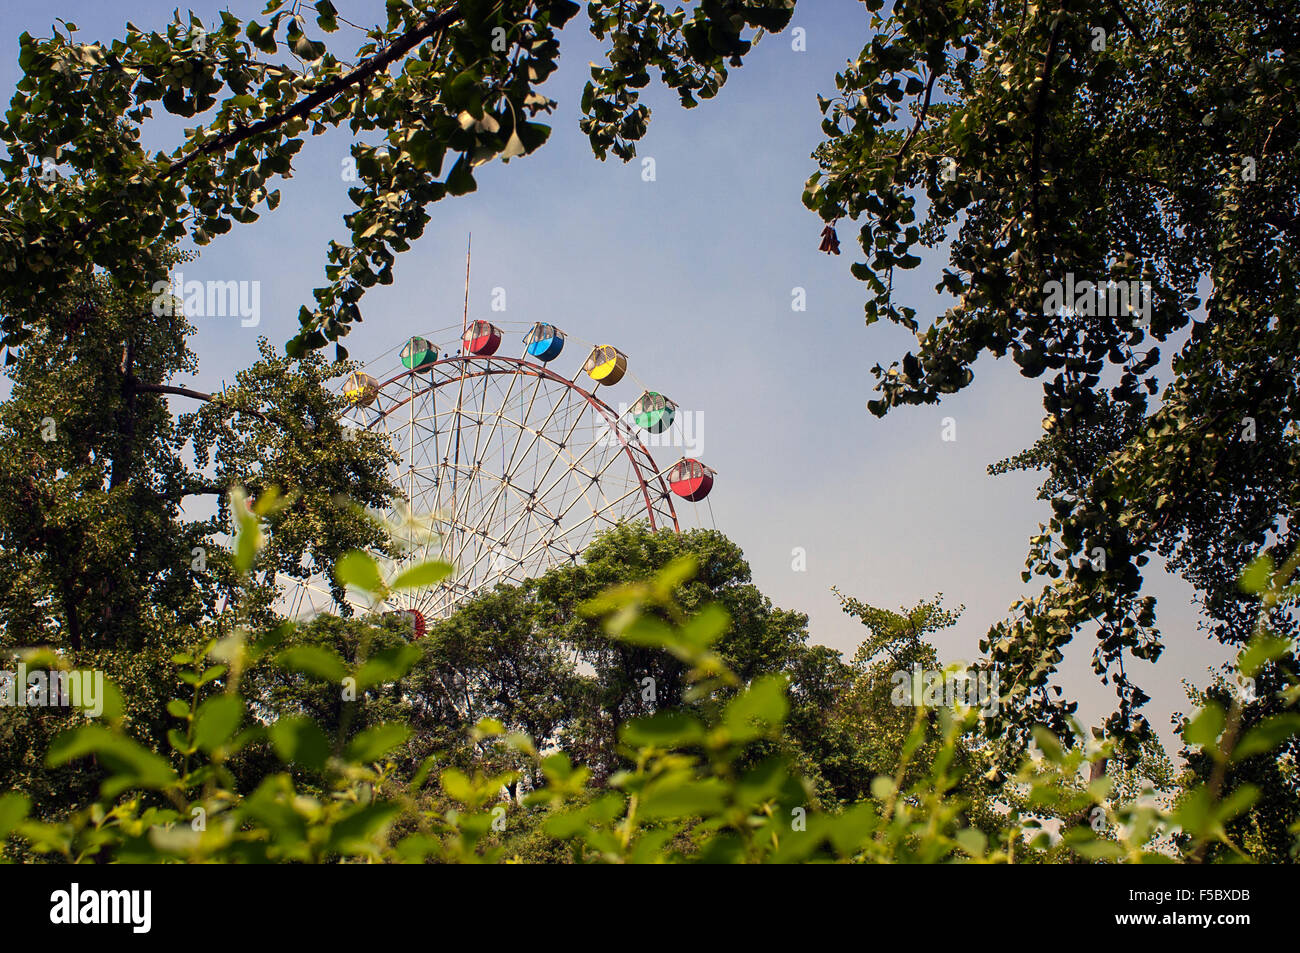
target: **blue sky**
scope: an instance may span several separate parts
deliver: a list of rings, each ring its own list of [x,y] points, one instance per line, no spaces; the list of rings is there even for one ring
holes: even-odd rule
[[[900,409],[881,422],[865,411],[873,383],[867,368],[896,359],[909,347],[909,333],[886,325],[863,326],[864,286],[850,276],[855,228],[842,222],[840,258],[817,252],[821,222],[799,202],[821,134],[816,94],[833,88],[836,69],[857,56],[868,34],[866,11],[852,0],[804,0],[792,24],[805,30],[806,51],[795,51],[788,33],[764,38],[715,99],[688,111],[653,86],[644,93],[654,115],[636,161],[596,160],[578,126],[578,102],[589,62],[602,53],[580,14],[562,36],[561,67],[541,90],[559,102],[549,143],[531,157],[480,167],[477,193],[433,204],[427,233],[397,264],[395,285],[371,290],[362,301],[366,319],[346,341],[358,360],[387,351],[408,335],[460,322],[466,235],[474,233],[469,317],[551,322],[582,339],[618,345],[642,381],[704,416],[703,459],[719,472],[711,503],[715,524],[745,549],[758,586],[779,605],[809,613],[812,639],[851,654],[865,630],[840,612],[830,586],[878,605],[897,607],[943,591],[949,604],[967,606],[960,624],[935,638],[944,658],[974,658],[979,637],[1027,587],[1019,581],[1029,536],[1046,517],[1034,475],[987,476],[984,467],[1029,445],[1041,432],[1041,390],[1007,362],[980,361],[973,386],[937,406]],[[340,172],[352,139],[338,132],[307,141],[278,211],[224,235],[183,268],[186,278],[261,281],[261,324],[247,329],[231,318],[200,319],[192,345],[202,362],[194,386],[213,388],[255,359],[258,334],[280,345],[297,330],[296,312],[322,280],[326,242],[347,237],[341,217],[350,207]],[[1187,708],[1180,679],[1204,683],[1206,667],[1226,656],[1199,631],[1189,588],[1154,571],[1150,580],[1167,646],[1162,662],[1128,667],[1153,697],[1146,712],[1174,753],[1169,713]],[[127,19],[144,29],[164,28],[176,3],[145,0],[6,0],[0,19],[0,62],[10,85],[17,80],[17,37],[23,30],[46,36],[55,15],[76,23],[85,40],[120,37]],[[1061,682],[1090,722],[1110,712],[1113,695],[1088,669],[1092,636],[1080,635],[1069,653]],[[945,309],[932,288],[944,259],[940,249],[916,271],[901,273],[901,298],[924,315]],[[206,23],[225,7],[245,18],[260,16],[261,1],[191,4]],[[334,0],[342,15],[358,23],[372,22],[383,5],[372,0]],[[172,148],[180,123],[160,123],[149,145]],[[507,290],[507,313],[488,312],[493,288]],[[795,287],[806,289],[806,311],[790,308]],[[955,420],[957,440],[940,439],[945,417]],[[792,569],[795,547],[806,550],[806,572]],[[641,177],[644,157],[654,158],[655,181]],[[706,510],[685,525],[711,525]],[[356,46],[346,28],[331,39]]]

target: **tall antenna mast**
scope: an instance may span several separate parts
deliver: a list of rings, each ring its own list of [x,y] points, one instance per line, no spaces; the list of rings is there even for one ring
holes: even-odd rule
[[[465,294],[463,319],[462,338],[467,330],[468,308],[469,285],[470,275],[470,258],[472,239],[472,232],[467,237],[466,277],[465,280]]]

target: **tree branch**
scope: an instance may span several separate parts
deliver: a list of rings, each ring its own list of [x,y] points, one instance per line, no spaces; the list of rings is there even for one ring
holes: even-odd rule
[[[1043,62],[1039,88],[1034,107],[1031,164],[1031,228],[1035,242],[1035,256],[1038,257],[1037,242],[1039,227],[1039,211],[1040,173],[1045,106],[1050,90],[1051,71],[1057,45],[1064,19],[1064,8],[1058,11],[1050,36],[1048,49]]]
[[[1131,19],[1123,7],[1119,0],[1110,0],[1110,4],[1125,25],[1135,36],[1140,42],[1145,43],[1145,39],[1142,33]]]
[[[925,88],[923,101],[915,122],[909,133],[895,155],[895,159],[902,159],[906,151],[919,131],[926,117],[931,98],[932,89],[938,74],[932,68]]]
[[[370,77],[385,69],[423,41],[461,19],[462,15],[457,5],[448,10],[429,18],[421,25],[400,36],[382,52],[367,60],[347,74],[330,82],[286,110],[263,119],[253,125],[235,130],[204,144],[186,156],[173,162],[163,173],[160,178],[167,179],[182,171],[200,157],[225,150],[239,143],[276,127],[292,119],[304,116],[345,89],[363,82]]]
[[[214,395],[186,388],[160,384],[149,384],[135,381],[133,387],[136,392],[145,393],[155,393],[182,396],[211,403],[225,404],[219,395]],[[246,413],[265,421],[272,422],[268,416],[257,410],[250,408],[240,408],[230,407],[231,412],[240,413]]]

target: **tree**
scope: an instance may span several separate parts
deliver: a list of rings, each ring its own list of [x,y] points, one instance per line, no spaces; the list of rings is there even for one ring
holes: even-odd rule
[[[894,778],[901,772],[900,783],[912,784],[932,762],[946,742],[937,709],[949,704],[945,687],[932,705],[926,694],[927,677],[936,685],[949,671],[926,636],[956,624],[965,608],[944,609],[942,593],[896,611],[877,607],[837,592],[843,612],[858,619],[871,633],[858,647],[850,664],[849,680],[825,716],[826,736],[835,739],[835,748],[816,757],[821,774],[837,778],[835,794],[842,803],[855,803],[870,794],[872,781],[879,776]],[[955,761],[962,766],[962,780],[955,790],[964,800],[974,825],[995,830],[990,752],[998,746],[976,730],[954,740]],[[910,765],[904,758],[908,740],[921,719],[924,733]],[[1001,701],[990,693],[980,713],[985,718]],[[979,702],[977,690],[962,698]]]
[[[616,735],[617,723],[631,716],[692,708],[682,661],[649,648],[612,640],[585,606],[612,585],[637,586],[687,559],[699,569],[677,592],[682,606],[717,605],[731,621],[716,648],[728,665],[752,678],[785,672],[797,678],[807,670],[804,655],[821,656],[821,648],[807,646],[806,616],[774,607],[750,581],[750,570],[739,548],[717,531],[652,531],[643,523],[621,524],[594,539],[580,564],[555,568],[524,584],[502,584],[459,606],[448,618],[431,621],[425,637],[406,646],[413,652],[408,674],[388,689],[359,685],[354,699],[308,687],[308,681],[266,664],[249,673],[250,692],[265,713],[306,714],[321,724],[355,734],[388,717],[399,717],[414,730],[405,758],[412,765],[435,750],[464,769],[519,770],[519,790],[533,790],[544,782],[540,775],[517,755],[505,756],[485,739],[472,737],[474,726],[488,718],[510,732],[524,733],[542,748],[560,748],[584,760],[602,781],[623,764]],[[402,646],[399,623],[379,613],[344,620],[322,617],[286,633],[284,645],[326,650],[346,664],[360,664],[368,655]],[[797,704],[803,723],[813,732],[822,713]]]
[[[744,679],[784,671],[805,650],[807,616],[778,608],[752,584],[750,569],[739,547],[715,530],[653,531],[643,523],[625,523],[594,538],[580,564],[556,567],[528,586],[535,592],[537,625],[571,647],[580,661],[593,670],[592,706],[570,731],[569,747],[595,768],[613,769],[617,725],[628,718],[681,707],[687,702],[686,666],[672,656],[627,642],[611,641],[597,619],[583,613],[581,607],[613,585],[641,583],[680,560],[690,559],[696,567],[695,576],[683,585],[677,598],[684,612],[691,612],[708,602],[725,611],[732,624],[716,645],[719,655]]]
[[[314,356],[293,362],[269,353],[222,395],[205,395],[165,383],[175,374],[196,369],[185,339],[192,330],[179,309],[153,309],[154,298],[129,294],[105,275],[96,275],[51,301],[29,300],[22,315],[32,333],[8,355],[12,392],[0,406],[0,429],[6,453],[0,455],[0,652],[7,658],[41,646],[59,649],[62,663],[104,675],[117,686],[108,718],[121,719],[136,737],[165,746],[169,687],[162,683],[170,655],[205,634],[228,632],[237,624],[272,624],[282,580],[275,573],[301,575],[360,545],[383,546],[383,530],[344,497],[381,508],[394,497],[379,438],[365,433],[343,440],[338,415],[343,400],[330,389],[348,368]],[[94,771],[50,776],[39,770],[40,751],[81,716],[66,710],[6,710],[0,777],[6,787],[22,783],[53,810],[92,789],[100,778]],[[241,481],[253,490],[269,516],[262,564],[254,578],[238,572],[222,543],[233,515],[229,500]],[[169,394],[200,398],[202,408],[176,422],[163,398]],[[217,515],[200,519],[184,506],[209,493],[220,498]],[[187,467],[182,453],[192,440],[198,468]]]
[[[180,457],[184,440],[160,395],[140,388],[197,366],[184,341],[190,329],[183,316],[152,317],[146,300],[122,294],[106,278],[98,277],[51,300],[29,304],[28,311],[43,313],[24,346],[10,354],[11,395],[0,407],[0,427],[6,452],[0,456],[0,619],[9,645],[57,644],[72,648],[142,648],[170,638],[176,629],[196,625],[213,607],[219,593],[212,577],[193,571],[194,548],[216,550],[206,526],[185,521],[180,508],[188,475]]]
[[[298,362],[275,356],[263,340],[263,360],[238,376],[235,385],[216,397],[163,383],[173,374],[197,366],[184,340],[191,329],[183,316],[154,315],[148,301],[129,296],[101,277],[45,309],[50,315],[21,348],[11,352],[12,394],[0,407],[0,423],[9,451],[0,462],[0,569],[0,619],[8,645],[55,644],[73,649],[136,649],[174,644],[176,629],[192,628],[215,616],[219,599],[235,596],[236,584],[219,538],[230,524],[229,495],[242,482],[257,495],[283,495],[270,520],[259,585],[249,586],[261,607],[271,604],[280,588],[276,572],[302,578],[357,546],[386,547],[385,531],[360,507],[385,508],[395,495],[381,438],[369,433],[346,435],[339,416],[344,400],[328,388],[349,368],[312,357]],[[165,393],[200,398],[206,405],[175,422],[162,398]],[[209,494],[219,497],[218,513],[209,519],[186,518],[184,502]],[[198,469],[185,467],[181,451],[191,440]],[[84,343],[93,323],[95,347]]]
[[[590,680],[579,674],[573,652],[553,628],[539,621],[547,612],[524,586],[499,586],[461,607],[449,618],[433,625],[420,646],[424,654],[403,686],[414,703],[412,723],[421,739],[455,752],[461,766],[490,763],[492,770],[522,769],[522,782],[528,789],[537,786],[541,778],[517,758],[505,763],[489,757],[490,747],[467,741],[474,726],[489,717],[509,730],[524,733],[545,749],[567,741],[571,728],[589,706]]]
[[[257,593],[261,605],[269,604],[288,581],[322,576],[343,611],[348,611],[341,585],[320,567],[333,566],[344,553],[360,548],[391,554],[394,548],[384,524],[375,514],[384,512],[398,497],[387,467],[396,459],[381,434],[346,425],[342,420],[347,401],[338,391],[337,381],[352,368],[309,353],[297,361],[276,353],[265,339],[258,341],[262,359],[236,375],[235,383],[216,396],[188,393],[207,402],[180,419],[179,432],[191,441],[198,472],[185,489],[186,496],[216,495],[219,509],[209,524],[213,533],[230,524],[230,489],[241,485],[254,499],[275,491],[285,498],[268,520],[268,539],[258,565],[263,583]]]
[[[1016,602],[1010,619],[991,628],[982,647],[1013,687],[1016,703],[1003,720],[1009,736],[1024,745],[1035,722],[1068,736],[1069,701],[1051,696],[1050,681],[1074,632],[1095,626],[1094,666],[1117,690],[1117,708],[1106,730],[1134,742],[1149,730],[1140,709],[1147,697],[1125,671],[1125,658],[1156,659],[1162,651],[1151,598],[1142,593],[1143,567],[1157,554],[1199,590],[1213,636],[1232,645],[1249,639],[1259,602],[1235,586],[1242,570],[1259,551],[1290,552],[1298,541],[1300,343],[1296,288],[1300,215],[1296,37],[1300,15],[1293,3],[1265,0],[1260,3],[1080,0],[1028,5],[925,1],[894,5],[856,60],[836,77],[836,96],[823,100],[826,133],[804,201],[829,223],[845,216],[859,222],[863,260],[851,268],[867,285],[866,323],[886,318],[915,332],[917,347],[887,367],[874,366],[880,397],[870,405],[875,414],[939,399],[971,384],[979,355],[1011,356],[1024,376],[1043,379],[1046,436],[1018,463],[1044,467],[1053,516],[1032,540],[1024,581],[1041,578],[1042,592]],[[920,265],[920,251],[946,242],[948,263],[938,288],[957,301],[925,321],[895,298],[892,271]],[[1166,366],[1157,344],[1176,349]]]
[[[126,290],[138,292],[166,276],[158,248],[188,235],[200,246],[278,206],[277,179],[288,174],[306,136],[345,126],[360,139],[351,149],[356,185],[348,192],[357,210],[346,216],[351,244],[330,243],[325,284],[300,312],[301,330],[289,346],[295,356],[341,338],[362,315],[358,303],[368,287],[392,282],[395,258],[423,233],[429,203],[475,190],[474,167],[499,156],[503,161],[530,153],[545,143],[550,127],[533,119],[557,105],[539,91],[556,66],[559,30],[581,10],[573,0],[448,0],[435,4],[396,0],[386,4],[387,22],[368,31],[356,50],[330,49],[307,32],[336,33],[340,21],[330,0],[314,3],[314,18],[281,0],[270,0],[265,24],[222,11],[220,26],[178,17],[162,32],[144,32],[129,24],[124,39],[81,43],[72,24],[44,39],[23,34],[18,63],[24,74],[0,130],[9,158],[0,161],[0,305],[2,344],[19,344],[31,330],[9,302],[50,294],[76,277],[101,268]],[[795,0],[707,0],[692,11],[668,13],[662,4],[601,0],[588,6],[591,32],[610,43],[606,66],[595,66],[582,98],[583,126],[597,155],[631,158],[650,114],[638,98],[653,69],[688,107],[717,93],[730,65],[739,66],[758,32],[785,28]],[[150,156],[141,144],[141,131],[156,106],[195,122],[176,149]]]

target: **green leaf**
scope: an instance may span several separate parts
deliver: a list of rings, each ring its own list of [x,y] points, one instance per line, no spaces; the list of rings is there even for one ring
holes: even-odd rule
[[[733,790],[733,797],[736,803],[752,808],[770,799],[776,798],[785,787],[790,777],[788,766],[781,756],[773,756],[764,760],[744,774],[737,782]]]
[[[987,849],[987,836],[977,828],[966,828],[957,832],[954,837],[959,847],[970,856],[977,859],[983,857]]]
[[[346,668],[341,658],[334,652],[319,646],[294,646],[280,653],[277,657],[277,664],[283,668],[307,674],[331,683],[340,683],[346,674]]]
[[[450,768],[443,771],[440,777],[443,790],[451,798],[463,804],[471,806],[475,805],[478,800],[477,793],[472,782],[464,772],[454,768]]]
[[[730,625],[730,616],[724,607],[716,603],[708,603],[691,616],[679,629],[677,635],[678,639],[698,651],[705,650],[714,644],[727,630]]]
[[[1232,751],[1232,761],[1238,761],[1270,751],[1281,746],[1287,739],[1300,732],[1300,715],[1291,711],[1267,717],[1245,734]]]
[[[1287,654],[1291,647],[1290,640],[1261,633],[1253,638],[1239,656],[1237,664],[1242,675],[1249,678],[1254,678],[1266,664]]]
[[[211,682],[225,674],[227,668],[223,665],[215,665],[207,668],[201,673],[196,684],[200,686]]]
[[[316,19],[319,26],[326,32],[335,32],[338,28],[337,19],[337,10],[329,0],[317,0],[315,8],[318,15]]]
[[[224,694],[207,699],[200,705],[195,716],[193,736],[194,742],[202,749],[210,752],[226,742],[238,727],[243,717],[244,709],[242,700],[238,696]]]
[[[387,802],[376,802],[361,806],[352,811],[336,824],[331,832],[329,850],[347,854],[370,853],[383,846],[376,840],[376,835],[400,813],[400,806]]]
[[[700,744],[705,740],[705,728],[697,718],[681,712],[661,712],[651,716],[632,720],[620,726],[619,735],[625,743],[634,747],[674,748]]]
[[[726,802],[726,787],[720,779],[712,778],[698,781],[686,780],[674,775],[664,780],[652,782],[641,792],[637,812],[648,818],[697,817],[709,817],[721,812]]]
[[[101,718],[105,721],[111,723],[118,721],[125,715],[125,700],[120,689],[112,680],[106,678],[103,683],[102,704]]]
[[[1268,554],[1259,554],[1246,568],[1242,573],[1240,579],[1240,587],[1245,591],[1252,594],[1258,595],[1268,590],[1274,569],[1273,561]]]
[[[781,675],[767,675],[755,680],[748,689],[728,702],[723,714],[723,723],[736,742],[749,740],[771,732],[782,724],[788,711],[788,703],[785,696],[786,684],[785,677]]]
[[[435,585],[453,572],[453,567],[448,563],[440,561],[429,561],[409,568],[398,575],[391,584],[390,589],[397,591],[429,587]]]
[[[245,574],[250,570],[257,554],[263,544],[263,536],[259,524],[254,520],[242,520],[235,541],[235,548],[233,560],[235,568],[240,574]]]
[[[262,27],[254,21],[250,21],[246,29],[246,36],[256,49],[264,53],[271,54],[276,53],[276,42],[274,38],[274,30],[270,27]]]
[[[1058,737],[1042,725],[1035,725],[1032,731],[1033,738],[1038,747],[1049,762],[1060,764],[1064,758],[1064,752]]]
[[[23,793],[11,792],[0,797],[0,843],[26,818],[30,809],[30,801]]]
[[[471,164],[467,156],[462,155],[457,161],[448,175],[445,183],[448,193],[454,196],[459,196],[475,191],[477,187],[471,171]]]
[[[193,745],[185,733],[176,728],[170,728],[167,732],[167,738],[173,749],[182,754],[186,755],[191,754],[197,750],[197,746]]]
[[[1115,860],[1124,857],[1124,849],[1118,844],[1112,841],[1093,839],[1070,844],[1070,849],[1086,859],[1093,860]]]
[[[385,589],[377,562],[370,555],[359,550],[354,550],[340,557],[335,566],[335,577],[341,585],[348,586],[361,590],[376,599],[384,593]]]
[[[362,732],[352,739],[345,750],[345,759],[360,763],[368,763],[376,761],[393,749],[403,744],[410,737],[411,729],[405,724],[394,722],[384,724]]]
[[[655,648],[667,648],[676,643],[677,639],[671,627],[661,620],[652,616],[642,615],[633,620],[618,636],[623,641],[632,645]]]
[[[1220,824],[1226,823],[1249,809],[1259,797],[1260,791],[1256,786],[1249,784],[1243,784],[1221,800],[1214,812],[1214,820]]]
[[[269,736],[276,753],[283,761],[296,763],[306,768],[318,771],[323,769],[329,756],[329,743],[324,733],[314,721],[304,716],[293,716],[279,719],[269,728]]]
[[[420,648],[410,645],[404,645],[377,652],[361,666],[356,675],[358,689],[363,689],[376,685],[396,682],[406,675],[423,654]]]
[[[165,759],[129,738],[114,732],[100,725],[86,725],[58,737],[50,747],[46,760],[47,766],[54,767],[94,753],[112,774],[100,788],[106,797],[113,797],[130,788],[162,789],[174,784],[177,779],[175,773]]]
[[[672,593],[687,581],[695,576],[698,569],[698,560],[693,554],[689,554],[675,558],[656,574],[655,585],[667,593]]]
[[[849,856],[856,852],[872,835],[879,825],[879,818],[874,804],[868,801],[861,801],[840,814],[827,818],[825,823],[832,843],[840,856]],[[886,800],[892,788],[892,779],[885,778],[889,783],[889,791],[882,789],[880,800]],[[808,841],[812,838],[801,838]]]
[[[477,111],[471,107],[480,103],[477,88],[481,76],[470,70],[465,70],[458,74],[443,87],[442,94],[443,105],[450,111],[455,112],[467,110],[474,114],[476,118],[480,118],[482,108],[480,104]]]
[[[1214,702],[1209,702],[1188,724],[1183,732],[1183,738],[1188,744],[1201,746],[1209,750],[1217,752],[1217,740],[1226,726],[1226,715],[1222,707]]]
[[[320,59],[325,54],[325,47],[323,43],[310,41],[304,33],[298,33],[292,38],[291,43],[295,55],[308,62],[313,62]]]

